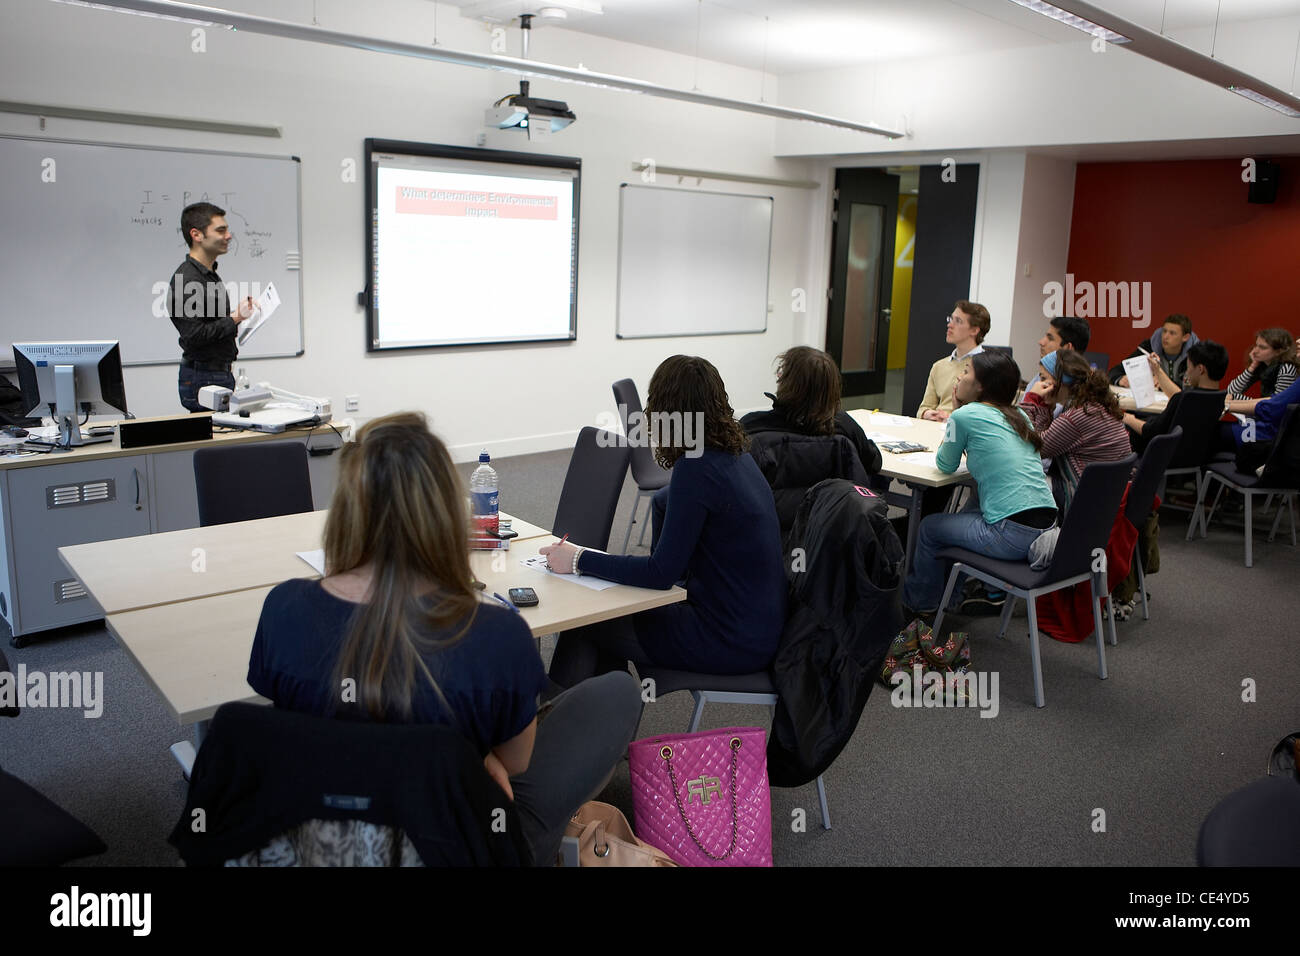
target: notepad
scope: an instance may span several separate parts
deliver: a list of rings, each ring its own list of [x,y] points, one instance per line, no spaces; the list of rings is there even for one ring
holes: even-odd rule
[[[296,552],[296,555],[307,563],[321,575],[325,576],[325,554],[324,549],[317,549],[312,551]]]
[[[879,426],[893,428],[908,428],[913,427],[914,421],[909,418],[880,413],[876,413],[871,416],[871,424]]]
[[[900,460],[912,464],[918,464],[936,468],[937,470],[936,456],[936,452],[915,452],[899,456]],[[964,462],[952,473],[959,475],[970,474],[968,469]]]
[[[587,575],[559,574],[549,569],[546,556],[537,555],[526,559],[522,559],[520,563],[525,566],[542,573],[562,578],[580,586],[596,591],[601,591],[616,586],[616,582],[609,581]]]

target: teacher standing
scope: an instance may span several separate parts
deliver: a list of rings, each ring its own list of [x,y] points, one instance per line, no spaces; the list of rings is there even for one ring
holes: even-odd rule
[[[169,300],[171,320],[180,334],[179,343],[183,352],[179,370],[178,387],[181,404],[192,413],[206,411],[198,402],[198,392],[204,385],[219,385],[233,390],[236,383],[230,369],[238,354],[236,340],[238,324],[253,315],[252,297],[246,299],[232,312],[226,288],[216,271],[216,259],[228,250],[231,237],[224,210],[211,203],[201,202],[185,207],[181,217],[181,231],[189,247],[189,253],[173,274],[171,295]]]

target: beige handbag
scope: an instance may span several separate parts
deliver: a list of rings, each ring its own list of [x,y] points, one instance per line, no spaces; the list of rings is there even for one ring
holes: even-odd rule
[[[589,801],[581,806],[567,825],[566,836],[578,839],[580,865],[584,867],[674,867],[678,865],[660,850],[638,839],[633,832],[625,816],[614,806],[598,801]]]

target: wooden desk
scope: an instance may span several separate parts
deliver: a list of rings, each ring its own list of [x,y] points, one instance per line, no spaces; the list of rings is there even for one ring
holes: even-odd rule
[[[57,555],[108,615],[159,605],[172,604],[280,583],[287,579],[315,577],[317,573],[295,553],[320,549],[327,510],[62,547]],[[519,536],[515,542],[550,536],[547,530],[507,514]]]
[[[881,475],[905,483],[911,494],[901,501],[890,501],[908,508],[909,517],[903,571],[905,575],[910,568],[921,518],[922,495],[926,488],[936,488],[972,482],[969,472],[945,473],[932,465],[904,460],[906,455],[896,455],[881,447],[882,462]],[[925,445],[932,453],[936,452],[943,438],[945,423],[892,415],[874,414],[864,408],[847,411],[869,436],[887,436],[887,440],[903,440]],[[909,425],[899,425],[900,420],[908,421]]]
[[[1121,409],[1126,411],[1152,415],[1159,414],[1165,410],[1170,398],[1157,390],[1154,402],[1140,409],[1137,408],[1131,389],[1112,385],[1111,389],[1118,399]]]
[[[225,702],[262,700],[245,682],[251,647],[262,605],[270,587],[259,587],[182,602],[164,604],[108,615],[107,628],[143,673],[181,725],[202,724]],[[684,589],[652,590],[619,585],[595,592],[565,577],[545,574],[520,566],[520,560],[536,555],[551,539],[541,536],[523,540],[517,539],[506,552],[473,552],[470,562],[477,577],[487,584],[487,593],[506,593],[509,587],[532,586],[539,596],[539,606],[520,610],[534,637],[679,602],[687,598]],[[312,571],[301,559],[293,558],[308,574]]]
[[[75,578],[68,574],[57,548],[138,536],[156,535],[198,526],[197,499],[192,463],[195,448],[269,441],[305,443],[314,453],[307,459],[316,507],[328,506],[336,479],[340,435],[326,425],[309,431],[290,431],[276,435],[248,432],[218,434],[208,441],[122,450],[118,440],[23,458],[0,458],[0,614],[9,622],[16,645],[21,645],[30,633],[101,618],[105,612]],[[191,557],[180,568],[188,573]]]

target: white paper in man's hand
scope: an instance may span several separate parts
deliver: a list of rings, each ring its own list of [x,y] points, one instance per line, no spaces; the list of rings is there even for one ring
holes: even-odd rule
[[[237,344],[242,347],[251,337],[280,306],[281,300],[273,283],[268,282],[266,288],[254,303],[254,311],[252,316],[241,324],[237,338]]]
[[[1149,359],[1145,353],[1136,357],[1124,359],[1122,364],[1129,381],[1129,387],[1132,392],[1136,408],[1140,409],[1148,407],[1155,403],[1156,393],[1156,387]]]

